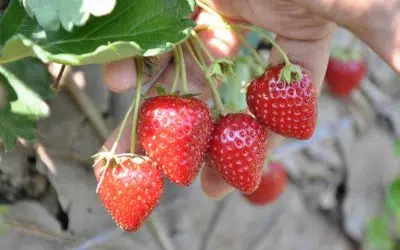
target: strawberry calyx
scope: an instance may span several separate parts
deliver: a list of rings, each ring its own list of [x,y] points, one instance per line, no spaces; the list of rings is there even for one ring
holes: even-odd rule
[[[360,61],[362,60],[362,56],[359,50],[349,48],[337,47],[331,51],[331,56],[335,58],[339,59],[343,61]]]
[[[234,61],[228,58],[218,58],[220,59],[215,59],[208,68],[207,71],[207,76],[216,79],[216,80],[227,81],[227,77],[230,75],[235,75],[234,66],[235,65]]]
[[[130,153],[115,154],[115,146],[114,148],[115,144],[114,145],[112,149],[109,151],[104,146],[102,151],[92,156],[95,160],[93,166],[94,167],[102,161],[102,165],[99,172],[100,174],[100,179],[97,185],[96,189],[96,193],[98,193],[99,189],[101,186],[105,175],[107,170],[109,169],[113,169],[119,165],[119,164],[128,159],[132,159],[141,158],[144,160],[148,160],[150,159],[144,159],[149,157],[147,157],[138,155]]]
[[[291,84],[295,81],[300,81],[302,78],[302,70],[301,66],[295,64],[287,63],[286,64],[282,69],[280,73],[279,79],[284,82]]]

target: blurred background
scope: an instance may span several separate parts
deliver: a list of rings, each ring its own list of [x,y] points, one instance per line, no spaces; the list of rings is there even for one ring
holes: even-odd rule
[[[0,153],[0,205],[1,219],[0,249],[9,250],[97,249],[234,250],[322,250],[395,249],[397,230],[391,230],[391,222],[400,222],[395,212],[384,212],[399,206],[396,177],[400,168],[400,147],[395,143],[400,135],[400,77],[394,72],[374,53],[345,30],[339,28],[335,35],[333,46],[358,48],[368,64],[369,70],[359,89],[346,98],[337,98],[324,88],[319,99],[319,118],[317,130],[310,141],[286,140],[270,154],[273,159],[281,162],[287,171],[290,182],[278,200],[265,206],[253,206],[235,191],[220,201],[209,199],[202,193],[198,179],[191,187],[180,189],[167,182],[165,194],[148,224],[135,234],[122,232],[114,224],[111,218],[104,210],[95,192],[96,181],[91,168],[92,162],[91,156],[98,151],[109,132],[120,122],[135,93],[113,94],[105,86],[101,66],[93,65],[72,68],[65,76],[65,86],[57,96],[50,100],[50,116],[39,123],[41,142],[36,148],[22,147],[8,154]],[[239,73],[222,86],[220,90],[225,104],[239,108],[245,104],[244,97],[240,90],[252,73],[247,63],[249,51],[244,47],[239,54],[243,62],[236,65]],[[266,61],[271,46],[250,33],[247,40],[256,47]]]

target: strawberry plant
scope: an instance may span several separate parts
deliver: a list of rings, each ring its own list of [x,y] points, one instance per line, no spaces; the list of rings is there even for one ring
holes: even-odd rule
[[[227,21],[203,1],[187,0],[168,1],[164,0],[113,0],[102,1],[78,0],[74,2],[46,0],[11,0],[0,20],[0,84],[5,101],[0,110],[0,138],[8,151],[16,146],[17,138],[32,141],[37,140],[36,121],[47,116],[50,110],[45,102],[55,94],[49,84],[50,78],[44,64],[55,63],[66,65],[104,64],[123,59],[134,58],[136,69],[136,94],[120,125],[114,144],[109,148],[104,148],[94,156],[94,164],[97,181],[97,193],[105,208],[119,227],[127,231],[136,231],[151,214],[157,205],[163,193],[163,174],[174,184],[181,187],[192,185],[203,165],[213,168],[227,182],[244,195],[249,195],[270,180],[269,173],[262,178],[263,167],[267,157],[268,129],[286,137],[307,140],[313,136],[317,118],[317,107],[316,89],[308,69],[293,63],[283,50],[265,31],[247,24]],[[162,82],[166,86],[170,84],[171,88],[158,87],[159,95],[151,98],[143,95],[145,59],[170,53],[175,65],[175,75],[172,82]],[[251,56],[247,58],[215,58],[201,39],[202,31],[221,29],[232,31],[243,42]],[[202,74],[212,96],[213,104],[209,106],[188,89],[184,50],[191,57]],[[280,53],[284,63],[266,66],[260,56],[242,34],[248,32],[254,33],[271,43]],[[225,87],[239,70],[246,70],[243,65],[248,66],[246,75],[242,80],[248,82],[239,88],[246,93],[231,96],[217,86],[223,81]],[[222,25],[216,26],[202,24],[196,25],[190,17],[194,15],[197,7],[222,21]],[[276,199],[283,190],[285,179],[282,174],[272,193],[255,193],[257,197],[269,200]],[[129,152],[118,154],[117,149],[128,123],[131,130]],[[140,153],[136,146],[141,146],[144,152]]]

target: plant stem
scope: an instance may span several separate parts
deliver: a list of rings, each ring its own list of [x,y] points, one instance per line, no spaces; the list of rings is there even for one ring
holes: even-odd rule
[[[114,143],[110,152],[115,152],[116,148],[117,147],[122,136],[122,134],[127,122],[130,115],[131,114],[135,104],[135,100],[133,100],[121,123],[119,130]]]
[[[205,61],[204,61],[202,56],[201,58],[201,53],[195,38],[191,37],[190,36],[189,42],[188,44],[192,46],[194,53],[201,64],[202,65],[206,65]]]
[[[275,47],[276,47],[282,56],[284,60],[286,65],[291,65],[291,63],[288,57],[284,51],[275,41],[265,34],[261,32],[256,28],[255,27],[243,24],[233,24],[230,26],[236,29],[240,28],[245,29],[251,31],[257,32],[258,34],[268,41]]]
[[[191,33],[192,35],[196,40],[202,49],[204,51],[211,62],[215,60],[215,59],[211,54],[204,44],[203,42],[195,31],[192,30]]]
[[[186,45],[189,52],[193,58],[200,69],[204,72],[205,70],[203,67],[203,63],[199,61],[199,59],[192,47],[188,41],[185,41],[185,45]]]
[[[241,33],[233,29],[232,29],[235,33],[239,39],[250,51],[253,56],[260,65],[264,65],[265,64],[263,60],[259,54],[250,44]]]
[[[62,83],[61,82],[62,77],[63,77],[66,67],[67,66],[63,64],[61,67],[61,68],[58,74],[57,75],[56,79],[55,79],[53,84],[52,86],[55,91],[58,91],[60,88]]]
[[[212,77],[207,77],[207,79],[209,83],[211,89],[213,101],[214,101],[217,110],[220,114],[224,114],[224,106],[217,89],[215,79],[211,78]]]
[[[211,90],[214,103],[219,113],[222,114],[224,113],[224,106],[220,97],[217,89],[215,80],[207,75],[206,64],[205,66],[204,60],[201,53],[195,45],[192,47],[194,47],[193,49],[187,41],[186,44],[191,55],[199,66],[200,68],[203,72],[206,77],[206,78],[209,83]]]
[[[180,70],[182,83],[183,93],[186,94],[188,93],[187,78],[186,66],[184,57],[181,44],[177,46],[178,50],[180,65]]]
[[[136,143],[136,135],[137,135],[136,131],[138,119],[139,108],[143,83],[143,70],[144,62],[143,58],[139,57],[135,58],[135,62],[137,75],[137,79],[136,84],[137,82],[136,96],[134,102],[134,109],[132,125],[131,136],[130,152],[133,154],[135,153]]]
[[[175,93],[177,89],[178,85],[178,83],[180,75],[180,59],[179,52],[177,48],[175,48],[173,53],[174,57],[175,69],[175,74],[172,88],[171,89],[170,93]]]

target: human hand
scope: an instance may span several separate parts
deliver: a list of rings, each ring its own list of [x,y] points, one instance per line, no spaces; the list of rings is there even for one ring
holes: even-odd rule
[[[277,34],[277,42],[286,52],[292,61],[302,65],[310,70],[318,91],[321,88],[329,56],[331,38],[337,23],[348,28],[369,45],[397,71],[400,72],[400,64],[398,60],[400,48],[399,5],[396,1],[328,0],[313,1],[309,0],[250,0],[244,1],[216,0],[209,3],[220,13],[227,17],[260,26]],[[124,60],[105,66],[105,79],[111,90],[118,92],[123,92],[135,86],[136,73],[133,60]],[[239,47],[239,42],[235,35],[225,30],[215,30],[213,31],[205,31],[200,34],[205,44],[215,57],[225,57],[235,55]],[[201,180],[203,189],[208,196],[215,198],[223,197],[232,188],[210,169],[203,168]],[[204,100],[208,99],[209,92],[201,73],[189,56],[185,57],[188,70],[188,80],[190,92],[202,92],[200,98]],[[196,19],[197,23],[206,23],[217,27],[219,20],[202,11]],[[126,131],[120,143],[116,153],[125,153],[129,148],[129,137],[130,129],[128,125]],[[159,81],[167,84],[172,82],[174,67],[169,65],[165,72],[160,76]],[[271,134],[268,147],[272,148],[276,146],[283,137]],[[270,60],[272,64],[282,61],[279,54],[274,48]],[[115,131],[105,144],[108,149],[113,144],[115,137]],[[166,64],[170,56],[166,55],[162,57],[161,64]],[[151,96],[155,94],[154,86],[147,94]]]

